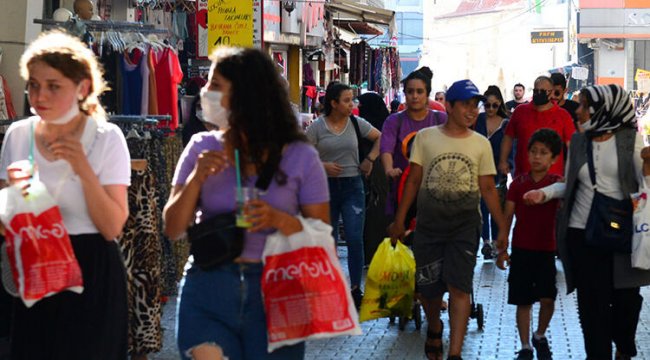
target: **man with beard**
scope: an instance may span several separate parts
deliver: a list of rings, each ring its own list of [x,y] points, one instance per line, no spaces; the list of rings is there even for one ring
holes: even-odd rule
[[[509,101],[505,103],[507,109],[511,114],[518,105],[529,103],[523,99],[525,92],[525,87],[520,83],[518,83],[514,85],[513,89],[513,93],[514,99]]]
[[[548,76],[540,76],[535,80],[533,94],[533,103],[521,104],[513,114],[506,128],[506,133],[502,140],[500,157],[498,169],[502,174],[507,174],[511,171],[507,159],[512,149],[513,141],[517,140],[517,146],[515,154],[515,177],[530,172],[530,165],[527,158],[527,145],[533,133],[542,128],[548,128],[557,132],[567,146],[575,130],[575,126],[569,113],[549,100],[553,89],[553,81]],[[564,176],[564,154],[560,154],[556,161],[550,169],[549,173]]]

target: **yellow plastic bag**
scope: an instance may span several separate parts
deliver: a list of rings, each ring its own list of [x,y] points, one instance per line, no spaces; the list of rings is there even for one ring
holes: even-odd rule
[[[365,291],[360,310],[360,322],[385,317],[394,316],[411,317],[415,283],[415,261],[412,251],[406,246],[398,241],[394,248],[391,244],[390,238],[386,238],[379,246],[372,259],[368,272],[365,287]]]

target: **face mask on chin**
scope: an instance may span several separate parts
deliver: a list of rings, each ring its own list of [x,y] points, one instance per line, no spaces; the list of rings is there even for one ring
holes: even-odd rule
[[[228,119],[230,112],[221,105],[221,100],[223,96],[222,92],[213,90],[209,90],[206,88],[201,89],[201,104],[203,120],[219,127],[219,129],[224,131],[229,128]]]
[[[77,100],[78,96],[76,94],[69,108],[65,113],[58,117],[53,119],[43,119],[47,124],[62,125],[67,124],[80,114],[79,104]],[[33,107],[30,109],[33,114],[38,114]]]
[[[546,92],[543,92],[539,93],[534,93],[533,96],[533,103],[538,106],[542,106],[548,104],[549,102],[548,95]]]

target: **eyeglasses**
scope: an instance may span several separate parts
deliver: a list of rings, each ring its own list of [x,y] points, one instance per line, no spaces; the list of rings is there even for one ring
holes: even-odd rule
[[[500,106],[500,104],[498,103],[485,103],[484,107],[487,109],[491,108],[494,109],[498,109]]]
[[[551,94],[552,90],[540,89],[533,89],[533,93],[536,94],[540,94],[545,92],[547,94]]]

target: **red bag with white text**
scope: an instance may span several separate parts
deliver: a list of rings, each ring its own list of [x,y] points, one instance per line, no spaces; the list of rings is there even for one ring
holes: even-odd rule
[[[5,284],[5,288],[14,288],[28,308],[43,298],[67,290],[79,293],[83,291],[82,275],[58,206],[41,181],[31,180],[27,196],[22,196],[22,190],[17,186],[10,186],[0,190],[0,219],[5,227],[6,244],[4,248],[11,272],[11,280],[3,276],[3,281],[14,281],[12,284]]]
[[[358,321],[358,315],[351,297],[350,290],[336,254],[330,226],[319,220],[300,218],[304,231],[287,237],[275,232],[267,238],[263,255],[264,265],[261,284],[267,322],[268,342],[268,351],[270,352],[282,346],[295,344],[309,339],[326,338],[344,335],[360,335],[361,331]]]

